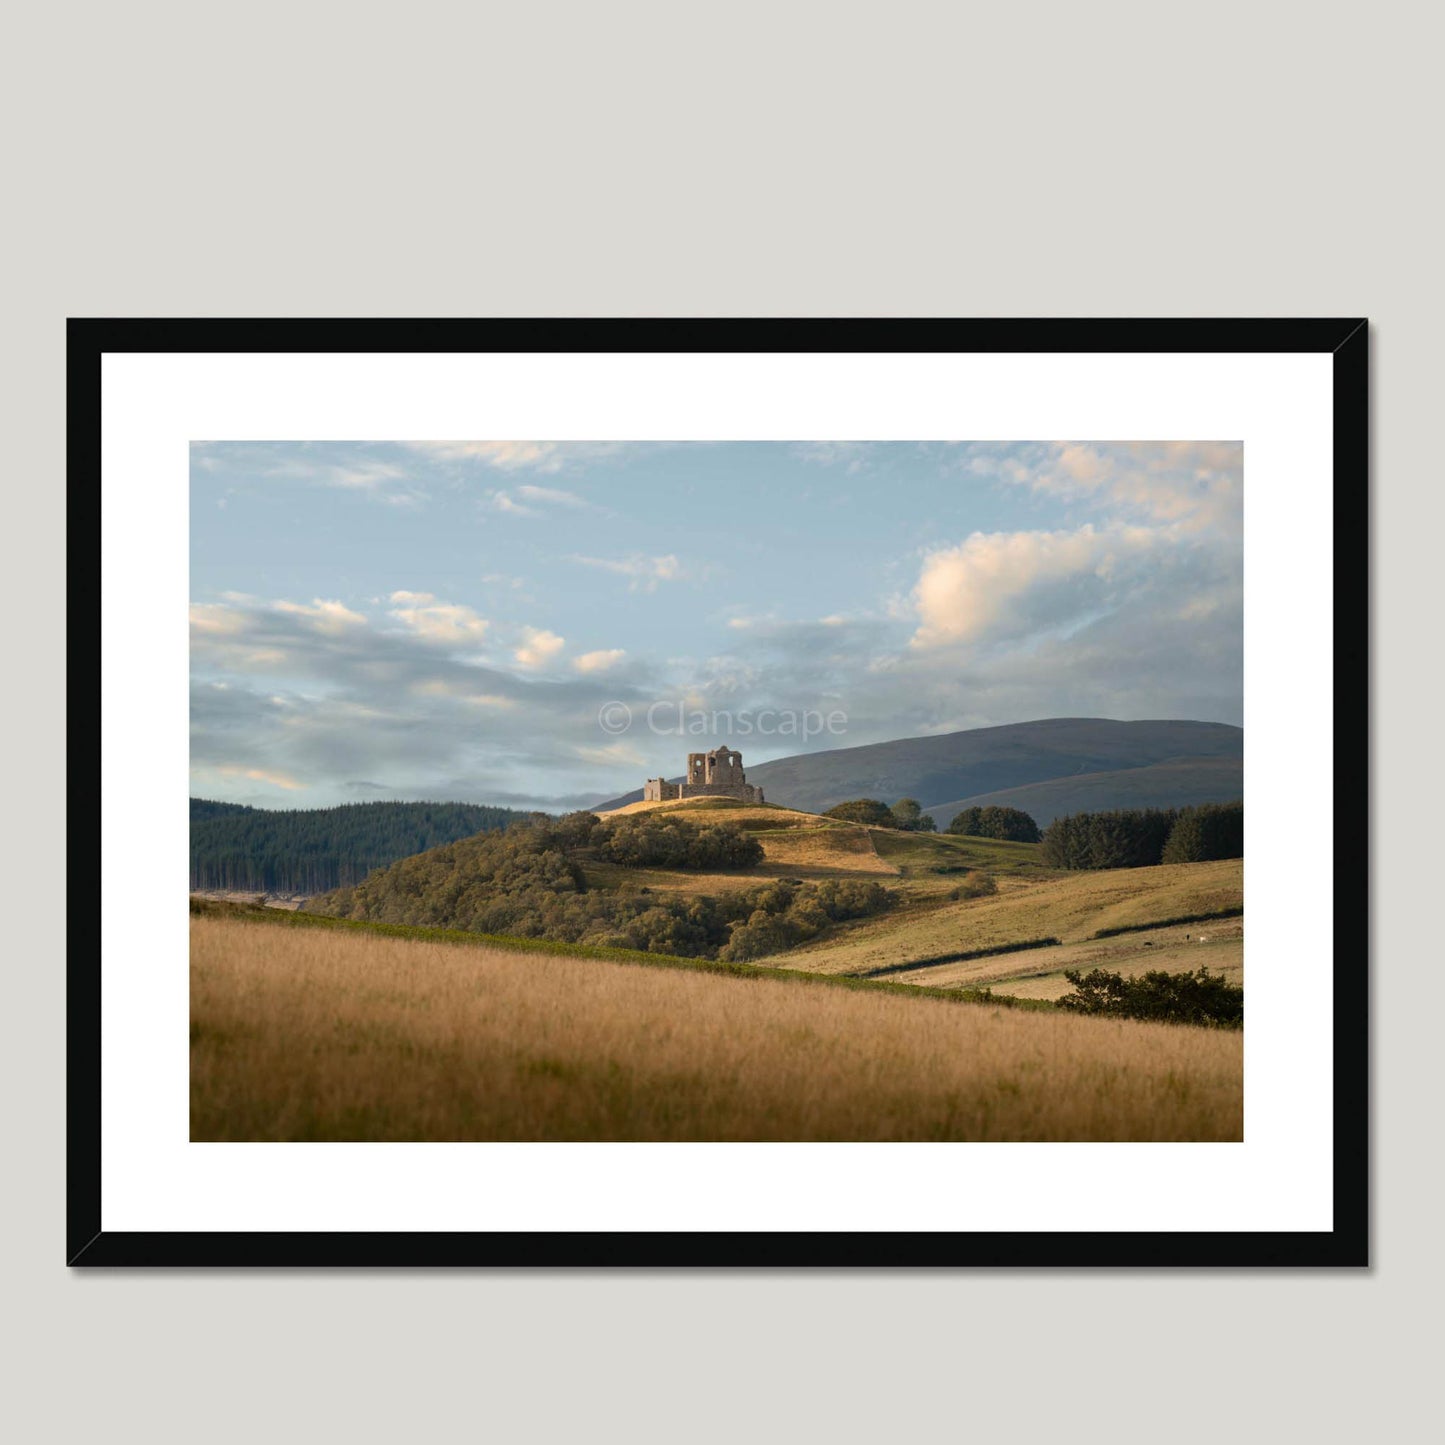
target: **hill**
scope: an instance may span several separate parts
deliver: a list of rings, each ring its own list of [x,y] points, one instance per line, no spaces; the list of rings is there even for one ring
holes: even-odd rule
[[[1243,797],[1243,766],[1241,757],[1191,757],[1127,769],[1083,774],[982,794],[947,803],[929,805],[925,809],[942,829],[965,807],[997,805],[1020,809],[1031,815],[1042,830],[1055,818],[1081,812],[1106,811],[1123,808],[1169,808],[1235,800]]]
[[[904,796],[917,798],[929,812],[957,809],[969,801],[1036,784],[1100,775],[1090,806],[1102,808],[1131,806],[1129,772],[1169,762],[1173,775],[1156,774],[1153,782],[1188,788],[1189,797],[1169,797],[1168,802],[1224,801],[1241,795],[1240,785],[1214,766],[1222,761],[1239,767],[1243,753],[1243,730],[1226,724],[1172,720],[1138,721],[1080,718],[1059,718],[808,753],[747,767],[748,781],[763,787],[770,802],[817,813],[849,798],[874,797],[891,803]],[[608,810],[641,800],[640,789],[600,806]]]
[[[370,802],[316,810],[265,810],[192,798],[190,888],[311,894],[354,883],[403,857],[504,825],[524,815],[505,808],[453,803]]]
[[[361,884],[309,900],[310,912],[374,924],[415,926],[698,958],[766,961],[812,973],[958,988],[992,987],[996,993],[1052,999],[1069,991],[1063,969],[1098,966],[1128,974],[1158,968],[1185,972],[1204,965],[1238,983],[1242,977],[1243,860],[1083,872],[1058,872],[1041,864],[1039,845],[869,827],[779,807],[707,798],[631,805],[598,821],[586,813],[468,840],[400,861]],[[614,830],[641,826],[676,832],[721,828],[754,840],[759,848],[734,865],[664,863],[610,846]]]

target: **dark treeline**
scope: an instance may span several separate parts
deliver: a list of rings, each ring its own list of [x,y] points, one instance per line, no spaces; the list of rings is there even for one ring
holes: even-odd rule
[[[252,806],[191,797],[189,801],[190,807],[190,820],[193,824],[198,821],[219,817],[252,812],[256,811]]]
[[[684,850],[683,857],[751,856],[757,843],[731,824],[696,827],[671,819],[631,818],[608,824],[585,812],[556,819],[537,818],[403,859],[359,883],[311,900],[307,910],[345,918],[626,948],[683,956],[744,960],[774,953],[811,937],[835,922],[879,912],[893,897],[876,882],[841,881],[816,884],[779,880],[714,896],[682,895],[631,884],[623,888],[589,886],[585,864],[599,859],[636,865]],[[680,831],[697,835],[691,854],[675,835]]]
[[[1163,863],[1181,863],[1240,857],[1244,854],[1244,815],[1242,803],[1208,804],[1181,810],[1166,842],[1162,855]]]
[[[951,834],[982,837],[1000,840],[1033,843],[1039,842],[1041,835],[1034,818],[1026,812],[1010,807],[991,805],[982,808],[975,806],[964,809],[954,815],[946,830]]]
[[[368,873],[406,856],[499,827],[526,815],[500,807],[451,803],[370,802],[317,810],[271,811],[192,798],[190,888],[312,894],[361,881]]]
[[[1074,992],[1057,1000],[1056,1006],[1070,1012],[1227,1028],[1243,1027],[1244,1004],[1243,989],[1202,967],[1197,973],[1150,971],[1130,978],[1096,968],[1086,975],[1076,970],[1065,970],[1065,978],[1074,986]]]
[[[1178,809],[1121,810],[1081,814],[1055,819],[1042,836],[1041,859],[1049,866],[1067,869],[1102,869],[1152,866],[1161,863],[1195,862],[1243,856],[1243,803],[1239,802]]]

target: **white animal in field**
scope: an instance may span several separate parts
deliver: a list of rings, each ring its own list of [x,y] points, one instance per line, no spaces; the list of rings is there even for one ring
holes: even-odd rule
[[[1202,944],[1208,942],[1208,936],[1201,935],[1198,941]]]

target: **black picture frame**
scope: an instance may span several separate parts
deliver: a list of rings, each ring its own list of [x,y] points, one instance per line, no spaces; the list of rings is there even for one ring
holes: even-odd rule
[[[1367,319],[537,319],[71,319],[68,324],[69,797],[67,1263],[73,1266],[734,1267],[1365,1267],[1369,1262],[1368,1011],[1360,967],[1369,957],[1368,900],[1357,840],[1368,836],[1368,636],[1362,598],[1368,597],[1369,431]],[[101,661],[96,579],[103,559],[93,512],[101,486],[101,359],[120,352],[791,352],[1324,353],[1332,357],[1334,570],[1338,596],[1346,585],[1355,605],[1336,607],[1334,620],[1333,1227],[1329,1232],[710,1233],[116,1232],[101,1229],[101,945],[93,882],[100,874],[101,758],[94,697]]]

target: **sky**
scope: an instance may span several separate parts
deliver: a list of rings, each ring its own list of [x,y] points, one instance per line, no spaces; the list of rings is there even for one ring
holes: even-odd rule
[[[727,742],[750,764],[806,751],[1058,716],[1242,721],[1242,446],[1232,442],[209,442],[191,445],[191,795],[295,809],[391,798],[472,801],[556,811],[588,805],[681,771],[687,754]]]

